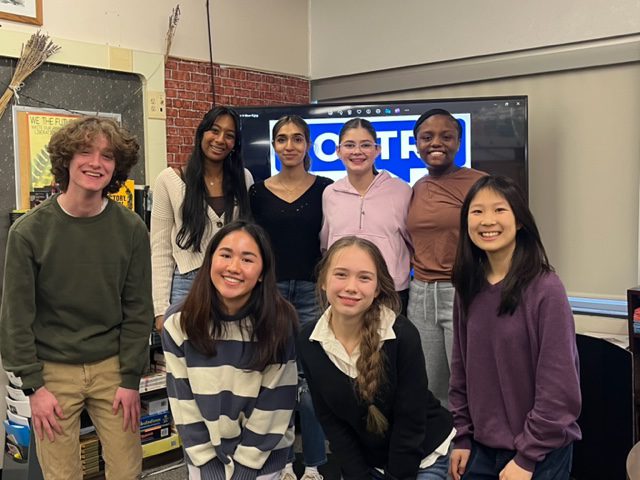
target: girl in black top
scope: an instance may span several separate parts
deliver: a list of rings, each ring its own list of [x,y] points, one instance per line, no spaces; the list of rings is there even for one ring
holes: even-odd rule
[[[322,193],[332,180],[309,173],[310,159],[308,154],[311,144],[309,127],[302,118],[292,115],[282,117],[274,126],[272,132],[273,146],[280,163],[280,172],[264,181],[253,185],[249,192],[250,204],[255,221],[267,231],[271,240],[276,260],[276,274],[280,293],[295,306],[301,326],[316,320],[319,315],[316,299],[313,273],[316,265],[321,256],[319,234],[322,224]],[[325,438],[321,428],[316,419],[302,372],[301,371],[299,410],[305,470],[301,480],[321,480],[317,467],[326,463]],[[296,480],[290,463],[285,470],[282,480]]]
[[[416,328],[399,312],[399,299],[381,253],[372,242],[353,236],[341,238],[332,245],[319,265],[318,284],[329,305],[316,324],[304,327],[298,339],[297,351],[308,381],[317,416],[330,442],[331,450],[340,464],[344,480],[369,480],[373,478],[430,480],[447,478],[449,445],[454,434],[451,415],[429,391],[420,338]]]

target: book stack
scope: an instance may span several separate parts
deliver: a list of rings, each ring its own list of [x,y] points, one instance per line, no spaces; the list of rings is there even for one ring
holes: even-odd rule
[[[22,385],[21,379],[9,373],[8,373],[11,384],[5,386],[7,394],[5,400],[7,406],[6,419],[3,423],[5,431],[5,451],[16,463],[25,463],[29,460],[30,448],[32,444],[30,419],[31,413],[29,401],[20,388]]]
[[[169,410],[169,404],[166,394],[159,394],[146,397],[141,400],[141,412],[140,427],[141,443],[145,444],[150,442],[168,437],[172,432],[171,427],[172,419]]]
[[[152,371],[157,372],[161,372],[166,373],[166,363],[164,354],[161,350],[153,353],[153,360],[151,366]]]
[[[639,334],[640,334],[640,307],[639,307],[634,310],[633,319],[633,323],[634,333]]]
[[[104,470],[104,462],[101,457],[100,453],[101,447],[97,436],[94,432],[80,437],[80,447],[83,478],[88,478],[95,475]]]
[[[155,372],[141,378],[140,383],[140,393],[143,393],[164,388],[166,388],[166,372]]]

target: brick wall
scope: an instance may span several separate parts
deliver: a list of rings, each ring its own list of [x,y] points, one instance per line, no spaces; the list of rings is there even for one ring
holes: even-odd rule
[[[209,63],[183,60],[178,58],[170,58],[165,64],[165,83],[167,123],[167,162],[169,166],[177,166],[185,164],[191,152],[196,128],[205,113],[212,107],[211,80],[211,68]],[[221,66],[214,64],[215,104],[233,106],[299,104],[310,103],[310,85],[308,80],[291,76],[258,72],[239,68]]]

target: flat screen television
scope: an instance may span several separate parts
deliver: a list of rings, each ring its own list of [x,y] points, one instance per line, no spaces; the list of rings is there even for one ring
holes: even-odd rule
[[[336,179],[347,175],[335,152],[339,131],[343,123],[352,118],[359,117],[369,119],[376,129],[381,151],[375,166],[380,170],[384,169],[412,184],[428,172],[416,152],[413,128],[416,119],[423,113],[432,108],[443,108],[452,113],[463,125],[463,136],[458,154],[455,161],[458,166],[469,166],[489,173],[505,175],[514,179],[528,196],[527,133],[527,96],[522,96],[505,97],[427,100],[397,102],[290,105],[270,107],[237,107],[241,119],[243,154],[246,167],[250,169],[256,180],[264,179],[278,172],[280,164],[272,146],[271,130],[276,121],[283,115],[292,114],[298,115],[306,120],[310,127],[312,146],[310,152],[312,173]]]

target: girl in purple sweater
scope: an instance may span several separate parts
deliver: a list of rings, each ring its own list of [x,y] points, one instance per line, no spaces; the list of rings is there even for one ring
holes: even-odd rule
[[[513,480],[546,479],[569,480],[573,441],[582,438],[576,421],[581,407],[578,361],[573,318],[564,287],[549,263],[535,222],[522,193],[513,181],[505,177],[487,176],[477,181],[468,193],[461,210],[461,232],[453,275],[453,283],[457,293],[454,305],[454,336],[449,401],[457,431],[451,456],[451,473],[454,480],[487,479]]]

